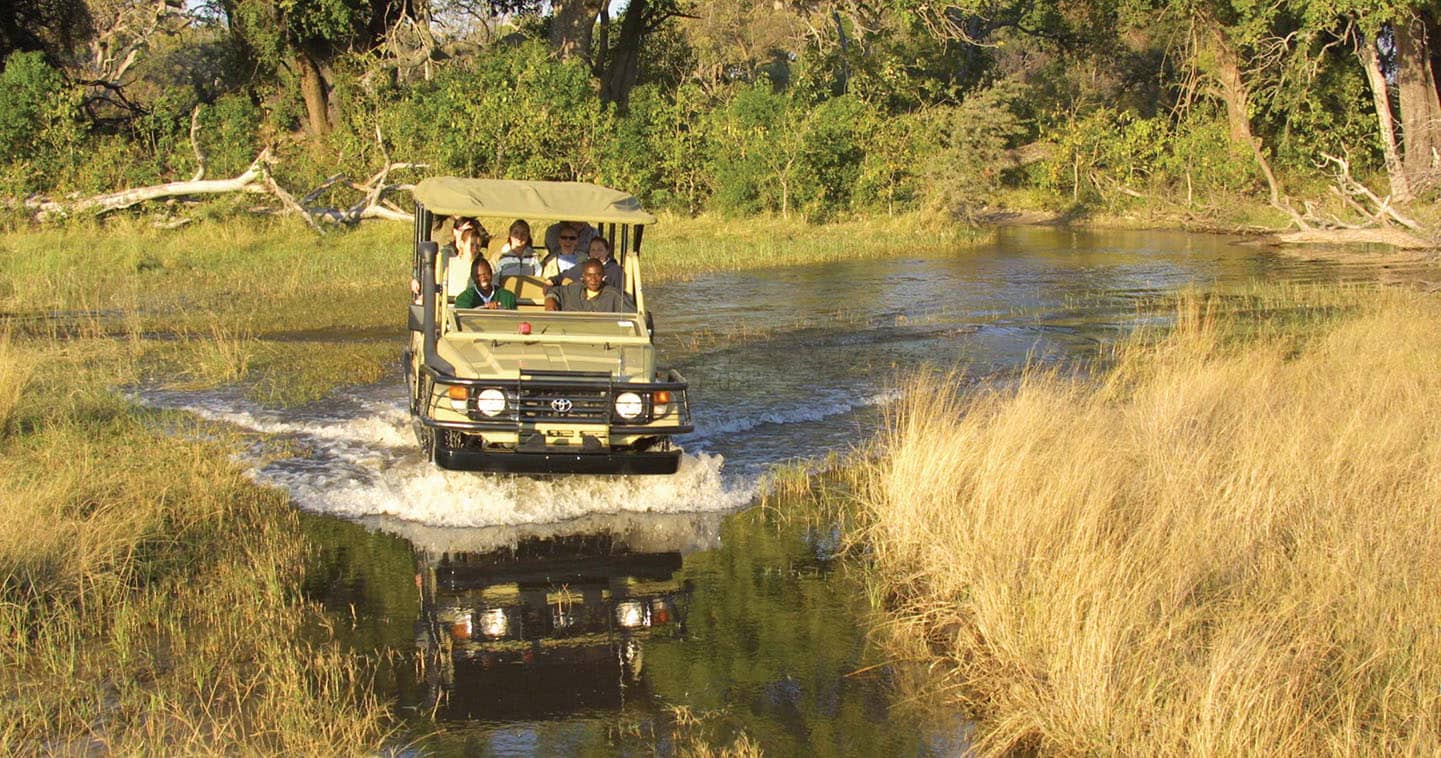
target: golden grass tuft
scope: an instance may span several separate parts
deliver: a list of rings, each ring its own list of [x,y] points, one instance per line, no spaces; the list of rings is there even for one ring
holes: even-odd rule
[[[124,341],[79,337],[35,349],[30,383],[20,402],[26,423],[19,434],[0,436],[0,660],[0,754],[64,753],[171,754],[350,754],[379,748],[392,721],[370,690],[367,662],[340,649],[323,630],[323,613],[300,600],[298,591],[307,544],[298,527],[298,516],[282,494],[256,487],[230,459],[239,443],[207,433],[208,443],[178,439],[110,390],[109,384],[134,382],[138,366]]]
[[[933,662],[944,701],[976,718],[976,748],[981,755],[1033,749],[1048,754],[1434,754],[1441,737],[1441,377],[1441,301],[1411,292],[1349,295],[1351,311],[1303,339],[1285,331],[1233,340],[1224,320],[1192,301],[1170,337],[1121,349],[1113,371],[1094,382],[1032,371],[1016,387],[960,398],[945,375],[921,376],[910,385],[862,478],[859,497],[874,558],[873,581],[889,612],[889,637],[901,655]]]
[[[0,331],[0,436],[5,432],[15,411],[20,404],[23,393],[34,369],[33,359],[24,349],[14,343],[11,333],[8,328]]]

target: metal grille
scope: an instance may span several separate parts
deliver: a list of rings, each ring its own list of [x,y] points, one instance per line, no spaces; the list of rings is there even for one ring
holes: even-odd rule
[[[518,401],[519,419],[523,421],[553,421],[607,423],[610,419],[610,392],[606,387],[588,388],[573,387],[565,388],[552,388],[521,385]]]

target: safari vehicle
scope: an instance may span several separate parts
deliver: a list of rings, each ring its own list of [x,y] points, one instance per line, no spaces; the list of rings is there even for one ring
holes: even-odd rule
[[[411,341],[404,358],[414,429],[423,452],[442,468],[540,474],[671,474],[677,470],[680,454],[670,437],[692,430],[686,382],[676,370],[657,368],[652,318],[646,307],[639,263],[643,228],[656,220],[630,195],[594,184],[439,177],[422,180],[413,191],[416,204],[413,266],[421,300],[410,308]],[[546,280],[530,277],[501,277],[496,284],[517,295],[516,310],[458,309],[439,285],[446,280],[446,262],[432,236],[439,216],[472,216],[486,219],[585,222],[609,240],[623,272],[623,290],[633,310],[617,313],[545,311]]]

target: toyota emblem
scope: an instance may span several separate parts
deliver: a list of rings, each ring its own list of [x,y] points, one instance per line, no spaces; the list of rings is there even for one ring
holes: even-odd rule
[[[550,404],[552,409],[559,414],[566,414],[570,412],[573,406],[572,401],[566,398],[557,398],[552,400]]]

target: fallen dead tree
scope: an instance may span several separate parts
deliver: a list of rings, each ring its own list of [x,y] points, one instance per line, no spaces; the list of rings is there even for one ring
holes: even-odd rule
[[[1302,244],[1383,244],[1406,250],[1436,249],[1441,247],[1436,230],[1429,229],[1394,206],[1392,196],[1381,196],[1352,176],[1348,159],[1323,153],[1320,165],[1331,167],[1333,182],[1330,191],[1359,221],[1346,220],[1333,213],[1323,215],[1312,202],[1304,202],[1305,213],[1290,212],[1297,230],[1277,233],[1276,238],[1283,243]]]
[[[98,216],[153,201],[197,198],[238,192],[268,195],[274,198],[286,212],[295,213],[316,232],[323,232],[323,225],[354,226],[363,220],[374,219],[410,222],[414,217],[390,199],[392,194],[409,190],[413,185],[389,182],[391,174],[397,171],[424,168],[425,164],[391,161],[383,151],[385,166],[363,182],[352,181],[346,174],[335,174],[298,199],[275,180],[272,169],[278,162],[269,147],[263,149],[247,169],[235,177],[224,179],[205,179],[206,158],[196,138],[199,108],[192,115],[191,141],[197,161],[197,168],[191,179],[82,197],[76,196],[59,199],[32,197],[18,202],[13,200],[3,203],[11,207],[24,207],[39,221],[90,214]],[[346,206],[319,205],[320,199],[336,188],[345,188],[362,193],[358,200]],[[179,226],[186,222],[167,221],[165,226]]]

